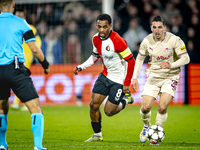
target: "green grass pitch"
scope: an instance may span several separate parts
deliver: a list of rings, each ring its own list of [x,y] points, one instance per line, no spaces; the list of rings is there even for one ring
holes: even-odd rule
[[[140,143],[139,136],[143,126],[140,116],[139,109],[140,111],[140,106],[128,106],[118,114],[112,117],[108,117],[104,114],[103,107],[101,107],[102,113],[102,130],[104,141],[102,142],[95,142],[85,143],[84,141],[90,137],[93,133],[91,126],[89,114],[89,106],[84,106],[80,107],[74,106],[42,106],[43,110],[45,126],[43,142],[43,146],[48,148],[48,150],[132,150],[162,150],[169,149],[173,150],[177,149],[194,150],[200,149],[200,107],[194,106],[169,106],[168,111],[168,118],[164,126],[165,134],[165,138],[163,142],[158,145],[151,146],[148,141],[145,143]],[[29,112],[24,112],[12,110],[10,108],[8,118],[8,124],[7,139],[9,150],[33,150],[33,135],[31,129],[31,120]],[[154,124],[157,111],[157,106],[153,106],[152,111],[151,122],[152,126]]]

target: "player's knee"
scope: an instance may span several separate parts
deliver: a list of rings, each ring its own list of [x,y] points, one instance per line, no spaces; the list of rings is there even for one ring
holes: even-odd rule
[[[99,109],[99,105],[94,103],[92,100],[90,103],[90,111],[97,111]]]
[[[163,105],[162,106],[158,106],[158,112],[161,114],[165,114],[167,111],[167,107]]]
[[[108,116],[113,116],[115,113],[113,111],[109,110],[104,110],[105,114]]]
[[[29,110],[31,114],[36,113],[41,113],[42,115],[42,108],[40,106],[34,107],[35,106],[31,107],[28,107]]]
[[[104,110],[105,114],[108,116],[113,116],[115,114],[115,110],[114,110],[109,107],[107,106],[109,105],[105,105]]]
[[[94,108],[94,102],[91,101],[89,104],[91,110],[95,109]]]
[[[25,104],[29,110],[31,114],[36,113],[42,113],[42,109],[40,105],[39,100],[37,97],[36,99],[35,99],[25,102]]]
[[[146,114],[150,112],[151,108],[151,107],[146,106],[141,108],[142,113]]]

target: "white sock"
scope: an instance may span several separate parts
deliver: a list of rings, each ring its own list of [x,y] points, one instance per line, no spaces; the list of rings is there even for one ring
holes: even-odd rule
[[[128,99],[124,99],[126,103],[127,105],[128,103]]]
[[[166,122],[168,114],[167,113],[165,114],[161,114],[158,112],[156,117],[155,124],[160,126],[163,127],[165,122]]]
[[[123,106],[122,102],[120,102],[117,108],[117,109],[121,110],[123,107]]]
[[[101,136],[102,138],[102,132],[98,132],[100,133],[94,133],[94,135]]]
[[[143,122],[145,126],[150,126],[150,123],[151,111],[149,113],[145,114],[141,111],[141,108],[140,110],[140,114]]]

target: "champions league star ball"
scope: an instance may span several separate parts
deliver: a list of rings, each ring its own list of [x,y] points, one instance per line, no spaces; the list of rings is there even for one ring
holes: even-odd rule
[[[151,144],[157,144],[163,141],[165,136],[165,134],[164,130],[161,126],[155,125],[153,125],[149,127],[146,134],[147,138],[147,139],[150,143]]]

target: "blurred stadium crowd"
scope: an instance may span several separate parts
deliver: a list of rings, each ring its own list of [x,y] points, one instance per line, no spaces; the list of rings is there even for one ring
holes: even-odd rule
[[[63,63],[74,64],[81,63],[89,57],[92,51],[92,43],[91,41],[92,37],[96,32],[96,18],[102,11],[102,0],[90,0],[86,1],[74,1],[68,2],[46,3],[24,4],[16,4],[16,10],[24,10],[26,13],[26,18],[27,22],[35,26],[42,40],[42,50],[51,64],[56,64]],[[167,30],[182,38],[186,45],[191,59],[191,63],[200,63],[200,58],[199,60],[200,52],[200,0],[115,0],[114,4],[113,21],[113,30],[119,33],[127,42],[135,58],[137,56],[139,45],[145,36],[151,33],[150,24],[152,17],[159,15],[163,16],[167,24]],[[146,63],[149,60],[145,60]]]

